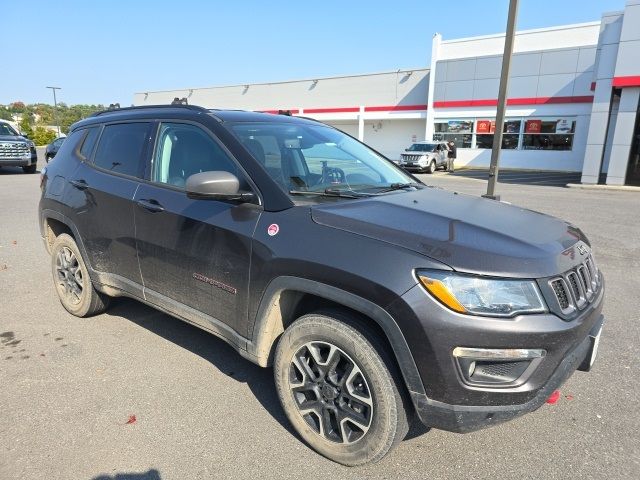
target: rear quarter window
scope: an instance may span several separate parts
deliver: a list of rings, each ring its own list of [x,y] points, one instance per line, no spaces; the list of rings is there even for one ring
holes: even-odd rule
[[[77,149],[84,138],[86,131],[85,129],[81,129],[74,131],[67,137],[56,155],[52,160],[53,161],[59,162],[60,160],[65,158],[76,153]]]

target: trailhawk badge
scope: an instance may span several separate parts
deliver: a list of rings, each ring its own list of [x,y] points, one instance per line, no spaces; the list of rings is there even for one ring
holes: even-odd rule
[[[274,223],[274,224],[269,225],[267,232],[269,236],[274,236],[278,234],[280,227],[279,229],[279,225]]]

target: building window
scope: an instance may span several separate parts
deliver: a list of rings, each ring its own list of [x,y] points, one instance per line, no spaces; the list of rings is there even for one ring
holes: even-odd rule
[[[476,126],[476,148],[491,149],[493,145],[495,128],[495,120],[489,119],[478,119]],[[518,148],[521,125],[521,120],[517,120],[509,119],[504,122],[502,142],[502,149],[516,149]]]
[[[526,117],[522,118],[509,118],[503,124],[502,149],[543,150],[571,150],[573,145],[573,139],[576,124],[575,117],[531,118]],[[434,141],[447,141],[452,140],[460,148],[492,149],[495,129],[495,119],[489,118],[478,118],[457,120],[439,119],[434,122]]]
[[[575,120],[571,118],[561,118],[547,119],[543,118],[535,119],[526,119],[522,146],[526,150],[572,150],[573,138],[575,131]]]
[[[467,119],[465,120],[451,120],[437,121],[434,126],[434,141],[453,141],[458,148],[472,148],[474,121]]]

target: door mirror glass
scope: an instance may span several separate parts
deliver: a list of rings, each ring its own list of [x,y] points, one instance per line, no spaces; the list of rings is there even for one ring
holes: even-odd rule
[[[186,180],[185,189],[188,197],[196,199],[208,199],[231,200],[247,202],[253,200],[254,194],[250,192],[242,192],[240,189],[240,183],[238,178],[232,173],[225,171],[207,171],[190,175]]]

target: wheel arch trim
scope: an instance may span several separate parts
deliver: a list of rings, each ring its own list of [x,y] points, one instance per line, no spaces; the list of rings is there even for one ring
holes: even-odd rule
[[[58,221],[67,226],[73,234],[74,240],[83,258],[83,259],[91,278],[94,271],[89,260],[83,241],[82,237],[74,223],[68,217],[57,211],[49,209],[42,209],[40,216],[40,221],[41,235],[46,243],[46,222],[50,219]]]
[[[362,297],[335,287],[316,281],[298,277],[288,276],[282,276],[274,279],[270,282],[261,299],[256,315],[252,338],[247,344],[248,352],[260,366],[267,366],[272,362],[273,348],[278,338],[284,330],[283,323],[283,316],[280,303],[281,294],[286,291],[311,294],[339,304],[358,312],[375,321],[384,333],[390,345],[408,390],[416,393],[425,394],[425,390],[415,362],[405,338],[399,326],[390,314],[380,306]]]

